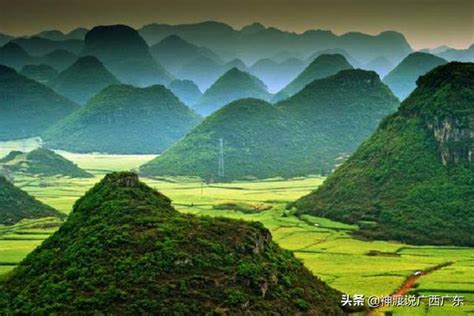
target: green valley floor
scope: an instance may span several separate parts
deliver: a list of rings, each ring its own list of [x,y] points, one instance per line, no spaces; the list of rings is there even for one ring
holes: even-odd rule
[[[318,177],[287,179],[270,179],[265,181],[206,184],[191,178],[166,178],[152,179],[142,178],[145,182],[171,198],[176,208],[183,212],[209,216],[221,216],[261,222],[272,231],[274,240],[287,249],[294,251],[296,256],[312,271],[333,287],[349,294],[388,295],[395,292],[407,278],[417,271],[431,268],[443,263],[452,262],[449,266],[420,277],[412,290],[423,295],[464,295],[464,306],[452,308],[450,300],[446,302],[445,307],[429,307],[424,300],[419,308],[380,309],[375,315],[382,315],[390,309],[394,315],[474,315],[474,248],[405,245],[398,242],[376,241],[363,241],[352,238],[349,233],[358,227],[311,216],[296,217],[285,212],[285,205],[317,187],[325,179]],[[147,155],[116,156],[95,154],[76,154],[57,152],[94,174],[95,178],[77,179],[49,177],[43,178],[15,176],[15,184],[44,202],[65,213],[69,212],[75,200],[110,171],[132,170],[155,156]],[[13,226],[0,226],[0,276],[11,270],[32,250],[58,228],[58,222],[52,218],[33,221],[23,221]],[[0,143],[0,157],[12,149],[27,151],[36,145],[36,140]]]

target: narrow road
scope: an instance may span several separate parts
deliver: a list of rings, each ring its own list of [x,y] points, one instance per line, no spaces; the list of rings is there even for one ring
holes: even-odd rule
[[[418,279],[435,271],[453,264],[453,262],[446,262],[441,264],[434,266],[422,271],[420,269],[420,273],[414,273],[404,281],[402,285],[392,294],[393,297],[402,296],[406,295],[414,286]],[[371,309],[363,315],[365,316],[375,316],[378,311],[385,306],[380,306]]]

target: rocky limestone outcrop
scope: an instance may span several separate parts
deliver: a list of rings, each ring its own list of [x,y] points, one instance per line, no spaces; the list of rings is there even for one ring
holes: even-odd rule
[[[437,118],[428,123],[428,127],[433,133],[433,135],[438,143],[441,162],[446,166],[454,166],[464,162],[473,163],[474,159],[474,114],[466,117],[462,118],[451,117]]]

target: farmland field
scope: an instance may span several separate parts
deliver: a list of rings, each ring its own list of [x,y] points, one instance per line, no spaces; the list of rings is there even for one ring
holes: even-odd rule
[[[453,264],[420,278],[414,290],[420,294],[459,295],[464,296],[464,306],[459,307],[429,308],[425,301],[419,308],[400,308],[393,310],[395,315],[474,315],[474,248],[414,246],[397,242],[379,241],[364,241],[351,238],[350,233],[358,227],[311,216],[295,217],[285,210],[286,204],[307,193],[322,183],[320,176],[287,180],[273,178],[266,181],[206,184],[191,178],[179,178],[141,179],[171,198],[176,208],[182,212],[205,216],[221,216],[261,222],[272,231],[273,238],[281,247],[291,250],[312,271],[333,287],[350,294],[387,295],[393,293],[413,272],[449,262]],[[65,213],[70,211],[75,200],[110,171],[134,169],[155,156],[122,156],[74,154],[59,152],[64,156],[94,174],[94,178],[80,179],[58,178],[40,178],[17,175],[14,180],[15,184],[44,202]],[[13,226],[0,226],[0,275],[8,272],[57,228],[58,224],[54,219],[43,219],[38,221],[25,221]],[[34,142],[10,143],[8,148],[22,150],[22,146],[35,147]],[[232,211],[232,205],[247,207],[249,211]],[[0,157],[7,152],[0,143]]]

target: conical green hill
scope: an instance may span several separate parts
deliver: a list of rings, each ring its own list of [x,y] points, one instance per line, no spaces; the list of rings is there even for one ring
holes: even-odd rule
[[[372,136],[332,175],[316,191],[294,202],[299,213],[306,213],[360,225],[359,235],[376,239],[394,239],[409,243],[424,244],[449,244],[474,246],[474,162],[473,158],[474,146],[474,63],[451,63],[436,68],[418,80],[416,89],[401,105],[397,113],[387,117]]]
[[[23,260],[19,266],[4,280],[0,281],[0,292],[4,298],[3,313],[34,314],[67,314],[71,313],[124,315],[141,314],[224,314],[345,315],[339,306],[340,294],[315,277],[289,252],[281,249],[273,242],[270,232],[260,224],[221,218],[199,217],[181,214],[172,208],[170,199],[139,181],[136,175],[129,173],[114,173],[107,176],[77,201],[66,223]]]
[[[5,178],[0,175],[0,224],[5,225],[11,225],[16,223],[23,219],[31,219],[47,217],[55,217],[64,218],[65,215],[42,203],[31,196],[27,193],[16,187]],[[2,310],[0,306],[0,313]]]

